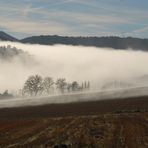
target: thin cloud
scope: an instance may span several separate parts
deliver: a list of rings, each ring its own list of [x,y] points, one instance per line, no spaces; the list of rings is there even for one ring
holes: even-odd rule
[[[125,32],[124,34],[127,36],[138,36],[140,34],[146,34],[146,38],[147,37],[148,31],[148,26],[143,26],[145,27],[140,27],[142,28],[135,29],[130,32]],[[144,38],[145,38],[145,37],[144,36]]]
[[[91,35],[96,36],[118,34],[122,34],[123,31],[126,34],[132,35],[134,34],[142,36],[144,32],[142,28],[137,30],[137,32],[135,28],[139,28],[139,26],[147,26],[147,10],[136,9],[132,7],[130,10],[123,6],[115,9],[115,6],[111,5],[108,5],[107,1],[99,1],[99,6],[97,1],[81,0],[70,0],[52,1],[48,1],[44,0],[40,7],[41,0],[34,1],[36,0],[28,0],[26,1],[18,2],[14,1],[14,3],[8,3],[0,2],[0,17],[1,21],[0,28],[5,28],[6,31],[25,33],[29,32],[29,33],[33,35],[40,34],[50,34],[69,35],[73,36],[74,35],[86,35],[84,36]],[[68,10],[66,7],[61,9],[54,9],[68,3],[69,3],[69,6],[74,10],[72,11]],[[76,5],[83,9],[73,9]],[[130,31],[126,28],[131,28],[131,26],[133,31],[128,32]]]
[[[37,7],[33,9],[36,10],[40,10],[46,8],[53,7],[51,8],[58,6],[68,3],[75,1],[73,0],[64,0],[60,2],[51,3],[41,7]]]
[[[57,34],[61,32],[62,33],[66,31],[66,27],[65,29],[64,26],[60,25],[55,22],[45,23],[47,22],[42,22],[26,21],[20,20],[19,18],[17,19],[8,19],[0,17],[1,21],[0,27],[6,27],[4,28],[8,31],[14,32],[12,31],[19,32],[29,33],[31,32],[33,34],[46,34],[53,33],[51,34],[57,33]]]
[[[27,17],[30,12],[31,12],[32,8],[31,4],[28,4],[22,11],[22,13],[23,17]]]
[[[135,33],[139,33],[148,32],[148,26],[145,26],[145,27],[132,31]]]

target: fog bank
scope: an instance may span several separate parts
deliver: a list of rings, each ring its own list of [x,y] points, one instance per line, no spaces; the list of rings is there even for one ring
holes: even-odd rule
[[[133,51],[132,49],[126,50],[116,50],[109,48],[84,47],[80,46],[76,46],[56,45],[52,46],[40,45],[36,45],[26,44],[11,42],[5,42],[1,41],[0,46],[5,46],[10,45],[27,52],[33,57],[31,62],[29,59],[29,63],[23,64],[20,61],[16,60],[9,62],[0,62],[0,92],[7,89],[15,91],[23,87],[25,80],[31,75],[38,74],[44,76],[49,76],[56,80],[56,78],[64,77],[69,82],[76,80],[80,83],[89,80],[92,88],[100,88],[105,85],[112,85],[112,82],[116,81],[124,83],[128,83],[134,86],[140,85],[144,85],[144,86],[148,84],[148,70],[147,66],[148,60],[148,52],[139,51]]]

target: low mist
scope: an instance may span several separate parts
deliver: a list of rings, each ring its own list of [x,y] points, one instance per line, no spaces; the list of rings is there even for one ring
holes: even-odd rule
[[[90,81],[92,89],[96,89],[105,88],[106,85],[111,86],[113,82],[120,82],[120,84],[124,85],[124,83],[134,87],[138,85],[147,85],[146,78],[148,81],[148,70],[147,66],[148,60],[148,52],[138,51],[133,51],[132,49],[126,50],[117,50],[109,48],[84,47],[80,46],[76,46],[56,45],[52,46],[40,45],[36,45],[26,44],[11,42],[5,42],[1,41],[0,46],[6,46],[10,45],[19,49],[20,49],[33,57],[27,60],[27,62],[23,62],[20,60],[13,60],[5,62],[0,61],[0,92],[1,92],[7,89],[11,91],[16,91],[22,88],[26,79],[31,75],[38,74],[44,77],[49,76],[55,80],[58,78],[66,78],[67,82],[70,82],[75,80],[80,83],[84,81]]]

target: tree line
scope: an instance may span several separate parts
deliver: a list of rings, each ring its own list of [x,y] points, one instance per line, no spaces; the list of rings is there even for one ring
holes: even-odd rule
[[[142,49],[140,50],[148,51],[148,39],[144,39],[129,37],[119,37],[115,36],[97,37],[71,37],[52,35],[54,36],[46,35],[38,36],[28,37],[24,39],[20,40],[21,42],[26,43],[39,44],[48,45],[61,44],[68,45],[72,45],[77,46],[75,45],[90,46],[101,47],[108,48],[106,47],[117,49],[126,49],[131,48],[137,50]]]
[[[22,95],[25,96],[35,96],[45,94],[49,95],[55,92],[62,93],[68,93],[73,92],[86,90],[90,89],[90,82],[88,81],[83,82],[80,84],[76,81],[70,82],[72,83],[67,82],[65,78],[58,78],[55,82],[52,77],[43,77],[39,75],[32,75],[30,76],[29,76],[25,82],[25,83],[22,90]]]

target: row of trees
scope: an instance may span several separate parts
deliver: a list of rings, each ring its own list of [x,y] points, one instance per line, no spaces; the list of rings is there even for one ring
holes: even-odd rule
[[[39,75],[31,75],[33,76],[29,76],[25,83],[22,91],[23,95],[27,95],[32,96],[40,95],[44,93],[44,94],[48,94],[52,93],[56,90],[58,92],[62,93],[66,92],[81,91],[85,90],[90,88],[90,82],[88,81],[89,82],[84,82],[80,85],[77,81],[73,81],[72,83],[68,83],[65,78],[60,78],[55,81],[52,79],[54,78],[48,77],[43,78]]]

